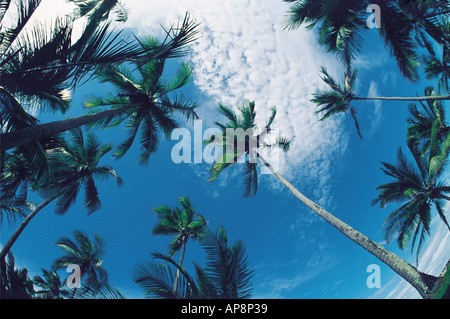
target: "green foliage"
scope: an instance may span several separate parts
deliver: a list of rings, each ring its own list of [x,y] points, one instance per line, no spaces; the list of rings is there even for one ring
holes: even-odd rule
[[[84,280],[85,285],[90,288],[96,290],[100,288],[105,283],[107,283],[107,273],[105,269],[101,267],[103,262],[103,256],[105,252],[105,240],[99,235],[94,233],[94,241],[90,240],[87,234],[76,229],[72,234],[75,240],[75,241],[67,237],[60,238],[55,244],[64,251],[65,255],[62,256],[54,260],[52,268],[56,270],[65,269],[72,264],[80,266],[81,276],[81,280]]]
[[[267,138],[271,131],[271,127],[276,115],[276,110],[273,106],[271,114],[266,122],[265,126],[259,128],[255,120],[256,116],[255,103],[250,102],[239,107],[239,117],[232,108],[223,105],[219,105],[218,111],[228,121],[225,125],[218,122],[215,123],[221,131],[221,135],[212,137],[204,141],[205,144],[216,144],[222,148],[222,155],[216,161],[211,169],[209,170],[210,174],[209,182],[214,181],[225,169],[243,161],[244,167],[242,172],[242,176],[244,183],[244,190],[243,197],[253,196],[256,194],[258,186],[258,158],[261,156],[258,151],[277,147],[284,151],[290,150],[290,139],[283,137],[277,136],[275,143],[267,142]]]
[[[170,257],[159,253],[153,253],[153,258],[165,261],[164,265],[159,264],[155,261],[138,264],[135,270],[133,279],[144,291],[147,296],[155,298],[170,299],[243,299],[251,297],[252,285],[251,279],[253,271],[249,270],[249,265],[245,250],[245,245],[239,240],[232,245],[228,246],[228,237],[223,227],[219,227],[212,231],[208,230],[200,242],[206,254],[206,266],[202,267],[194,262],[195,277],[190,275],[185,269]],[[175,269],[180,271],[182,275],[176,290],[172,289],[175,276]]]
[[[447,162],[450,143],[450,135],[445,125],[445,116],[441,102],[435,101],[423,105],[424,113],[419,112],[415,104],[409,108],[412,117],[409,121],[407,140],[408,147],[415,162],[409,163],[404,153],[399,149],[397,158],[398,165],[383,163],[383,172],[395,181],[376,187],[379,192],[378,198],[373,201],[374,205],[378,203],[384,208],[387,204],[400,202],[404,204],[390,214],[385,223],[385,236],[389,242],[396,236],[398,246],[402,249],[406,248],[412,238],[412,249],[418,238],[418,243],[416,256],[418,257],[423,243],[430,232],[430,227],[432,208],[434,206],[441,220],[450,228],[444,212],[444,203],[449,200],[450,187],[441,177]],[[432,88],[428,88],[426,94],[433,94]]]

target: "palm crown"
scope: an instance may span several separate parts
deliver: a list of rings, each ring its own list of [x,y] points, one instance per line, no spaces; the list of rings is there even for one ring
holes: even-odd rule
[[[450,134],[446,133],[443,139],[443,131],[444,115],[441,103],[436,101],[427,105],[429,109],[425,108],[425,114],[421,113],[414,106],[410,109],[414,119],[409,120],[411,124],[408,128],[408,147],[414,159],[414,165],[409,163],[400,148],[398,154],[398,164],[394,165],[386,163],[382,163],[384,167],[383,171],[389,176],[393,177],[395,181],[378,186],[379,193],[378,198],[374,200],[373,204],[379,203],[382,208],[390,203],[407,202],[391,213],[385,223],[385,236],[389,241],[396,235],[399,248],[404,249],[412,237],[413,249],[418,238],[417,256],[426,237],[430,232],[432,205],[436,208],[437,213],[450,230],[444,211],[444,203],[449,200],[450,187],[441,178],[448,156],[450,145]]]
[[[129,133],[128,137],[117,147],[115,154],[117,158],[124,156],[131,146],[140,130],[140,142],[142,149],[139,159],[141,163],[147,163],[150,155],[156,151],[159,141],[158,133],[160,128],[167,137],[176,128],[178,124],[174,117],[174,113],[180,113],[188,120],[198,118],[195,112],[196,104],[176,95],[174,91],[178,90],[189,82],[192,71],[191,65],[185,63],[180,66],[176,75],[172,81],[166,81],[162,79],[166,59],[156,59],[142,66],[136,65],[138,76],[124,66],[119,66],[107,69],[101,75],[101,81],[110,82],[117,89],[117,93],[113,93],[106,97],[93,96],[85,102],[85,106],[90,109],[90,113],[95,113],[105,106],[124,109],[123,111],[90,124],[90,127],[110,127],[118,125],[125,121],[127,122],[126,127]],[[157,45],[154,39],[148,38],[145,44],[150,45]]]
[[[80,267],[81,275],[80,279],[84,279],[87,286],[94,289],[100,288],[102,284],[107,282],[107,272],[101,267],[103,262],[103,256],[105,252],[105,243],[103,238],[99,234],[94,234],[94,238],[93,242],[89,239],[88,235],[80,231],[76,230],[72,233],[75,241],[66,237],[60,238],[55,244],[63,250],[65,254],[54,261],[52,266],[55,270],[62,269],[66,269],[70,265],[77,265]]]
[[[113,145],[109,144],[102,144],[94,134],[90,133],[85,138],[80,128],[68,132],[70,141],[64,143],[62,147],[51,151],[50,156],[55,165],[53,169],[55,179],[47,185],[41,188],[42,194],[50,194],[62,190],[62,194],[57,198],[56,213],[63,214],[67,211],[74,202],[77,196],[81,186],[84,186],[85,192],[84,206],[88,209],[88,215],[99,209],[101,205],[95,180],[95,178],[105,179],[112,176],[119,186],[123,184],[122,180],[117,174],[114,168],[108,165],[99,165],[101,158],[113,149]]]
[[[225,116],[228,121],[227,125],[216,122],[216,125],[222,130],[221,135],[212,137],[204,142],[208,144],[213,143],[219,145],[222,149],[222,156],[217,159],[216,162],[210,170],[210,176],[209,181],[212,182],[227,168],[241,162],[245,165],[243,172],[243,177],[245,188],[243,195],[244,197],[256,195],[258,185],[258,173],[257,168],[258,162],[258,158],[261,159],[261,154],[257,151],[278,147],[284,151],[288,151],[290,147],[290,140],[284,137],[277,136],[275,143],[268,142],[268,136],[272,129],[271,127],[276,115],[276,109],[272,108],[271,114],[264,126],[259,129],[256,123],[256,111],[254,102],[250,102],[238,108],[241,117],[238,116],[235,111],[228,107],[221,105],[219,107],[219,113]]]
[[[176,298],[185,299],[243,299],[251,297],[251,280],[253,273],[249,268],[245,245],[239,240],[230,246],[228,242],[228,237],[223,227],[219,227],[212,231],[207,229],[200,242],[206,253],[206,266],[202,267],[198,263],[194,263],[195,277],[190,275],[185,268],[168,256],[158,253],[152,253],[153,257],[170,264],[182,275],[175,291],[172,287],[175,275],[172,268],[152,262],[139,263],[134,273],[134,281],[143,288],[148,296],[157,298],[172,299]]]

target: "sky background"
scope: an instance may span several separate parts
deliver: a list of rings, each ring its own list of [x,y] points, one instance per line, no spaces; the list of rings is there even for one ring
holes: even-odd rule
[[[320,66],[324,66],[342,83],[343,71],[335,56],[325,53],[317,43],[314,33],[303,29],[289,31],[283,28],[288,5],[280,1],[270,0],[189,1],[185,0],[147,1],[123,0],[129,11],[129,20],[117,28],[126,28],[139,36],[152,35],[162,39],[163,28],[181,20],[187,11],[201,26],[200,38],[192,45],[192,51],[185,59],[194,65],[193,82],[182,90],[185,95],[199,102],[198,112],[205,130],[221,119],[217,113],[218,103],[236,107],[247,101],[255,101],[259,120],[265,120],[270,113],[270,107],[276,106],[278,111],[273,127],[285,136],[293,138],[291,150],[280,160],[280,172],[303,193],[345,222],[413,264],[416,255],[398,250],[395,243],[386,244],[381,227],[394,205],[384,209],[370,206],[377,193],[374,188],[390,180],[382,173],[380,161],[395,163],[398,146],[405,148],[405,139],[408,102],[355,102],[364,140],[359,139],[350,117],[340,116],[320,122],[310,101],[314,92],[325,87],[319,76]],[[126,184],[119,189],[113,181],[97,182],[103,209],[88,217],[82,206],[82,195],[66,215],[58,216],[53,213],[53,206],[47,207],[33,220],[13,247],[17,264],[28,269],[32,275],[41,275],[41,268],[50,268],[51,264],[63,252],[53,244],[61,237],[70,237],[73,229],[83,230],[91,236],[95,233],[102,234],[107,244],[104,265],[111,283],[129,298],[144,298],[143,292],[131,279],[136,264],[150,259],[150,252],[166,252],[171,238],[151,235],[151,228],[158,222],[151,208],[162,205],[176,206],[179,195],[189,196],[197,211],[207,218],[211,227],[224,225],[231,243],[240,238],[245,243],[251,266],[255,271],[253,279],[253,298],[419,298],[414,289],[384,264],[309,211],[271,175],[261,175],[258,193],[255,197],[244,199],[239,167],[232,169],[212,183],[207,183],[209,164],[175,164],[171,158],[171,149],[179,141],[171,141],[169,136],[161,145],[146,167],[137,162],[139,149],[137,144],[119,161],[105,155],[104,162],[113,165]],[[375,28],[365,32],[363,45],[355,66],[359,71],[355,91],[362,96],[421,96],[428,82],[408,83],[398,74],[395,62],[388,56]],[[449,234],[439,219],[433,221],[434,235],[428,240],[419,260],[419,270],[438,275],[450,257]],[[109,91],[109,86],[92,81],[76,90],[71,110],[64,117],[78,116],[84,113],[83,100],[90,95]],[[47,17],[70,10],[63,0],[44,0],[37,17]],[[105,143],[119,143],[124,139],[123,127],[95,131]],[[368,276],[367,267],[372,264],[381,266],[381,288],[367,288],[366,281]],[[197,243],[188,242],[185,264],[188,269],[193,260],[201,262],[205,255]],[[0,242],[5,243],[15,227],[2,224]],[[61,115],[40,114],[42,122],[61,119]],[[174,61],[168,65],[167,75],[169,79],[180,61]]]

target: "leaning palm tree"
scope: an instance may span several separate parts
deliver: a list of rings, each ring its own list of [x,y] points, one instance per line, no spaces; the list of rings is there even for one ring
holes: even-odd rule
[[[57,272],[44,269],[42,269],[43,277],[39,276],[34,276],[33,280],[33,284],[40,288],[36,291],[36,295],[40,298],[45,299],[61,299],[65,297],[70,297],[70,292],[66,288],[66,283],[61,280]]]
[[[206,229],[207,222],[204,217],[196,212],[189,198],[184,196],[180,196],[178,201],[181,206],[172,208],[166,205],[157,207],[153,209],[160,222],[154,226],[152,230],[152,234],[157,235],[175,235],[169,246],[169,256],[172,257],[181,250],[179,265],[182,267],[186,250],[186,246],[189,239],[200,240],[203,236]],[[173,289],[175,295],[180,275],[178,270]],[[197,219],[194,218],[197,214]]]
[[[436,95],[432,94],[423,96],[413,97],[364,97],[358,96],[352,89],[356,76],[356,70],[347,70],[345,74],[345,84],[343,88],[332,76],[330,76],[326,68],[322,67],[321,70],[322,76],[322,80],[329,86],[331,90],[319,91],[313,94],[313,98],[311,101],[315,103],[319,109],[316,113],[318,114],[322,113],[321,121],[323,120],[337,114],[350,112],[354,121],[359,136],[362,137],[356,116],[356,111],[352,105],[352,101],[364,100],[365,101],[377,101],[381,100],[390,101],[411,101],[415,102],[426,101],[435,101],[450,100],[450,95]]]
[[[250,149],[237,148],[235,143],[225,148],[234,153],[229,158],[233,159],[244,156],[258,159],[254,163],[252,171],[256,172],[258,163],[260,162],[271,171],[276,178],[298,199],[310,209],[354,242],[372,254],[377,258],[388,266],[412,285],[419,292],[422,297],[426,298],[430,297],[431,290],[436,280],[436,277],[420,272],[416,268],[382,246],[342,221],[311,200],[301,193],[278,172],[261,154],[264,146],[270,144],[259,141],[261,147]],[[240,108],[243,118],[237,123],[253,123],[249,126],[256,126],[255,121],[256,113],[254,108],[251,104]],[[228,120],[231,125],[221,124],[218,126],[223,129],[228,126],[233,127],[236,122],[238,117],[232,109],[227,108],[226,112],[222,111],[223,107],[219,110]],[[222,163],[222,156],[214,165],[211,171],[212,180],[216,179],[223,169],[235,163]],[[256,183],[257,179],[256,173],[251,179],[247,178],[248,174],[244,173],[244,181],[247,189]],[[254,129],[254,133],[249,137],[254,139],[259,136],[258,131]],[[283,144],[279,145],[282,149],[286,149],[286,139],[282,139]],[[219,137],[213,139],[222,143],[223,139]],[[242,144],[246,142],[242,140],[237,142]],[[270,124],[274,120],[271,116]]]
[[[249,269],[249,265],[245,245],[239,240],[229,247],[228,236],[222,226],[214,231],[208,230],[200,242],[206,253],[207,262],[205,268],[194,262],[195,276],[191,276],[183,267],[169,256],[158,253],[152,253],[154,258],[162,260],[165,264],[169,263],[172,267],[154,262],[139,263],[134,272],[134,282],[144,289],[146,295],[154,298],[171,299],[245,299],[251,297],[252,285],[251,279],[254,272]],[[174,292],[172,285],[175,276],[173,267],[182,274],[181,279],[178,283],[178,289]]]
[[[122,185],[122,180],[111,166],[107,165],[100,165],[100,159],[110,151],[114,147],[111,145],[102,145],[93,133],[88,134],[86,140],[83,135],[81,129],[75,129],[69,132],[70,142],[66,143],[59,149],[48,155],[53,158],[55,165],[54,173],[56,179],[51,183],[40,185],[39,189],[45,200],[34,208],[32,212],[28,214],[7,242],[2,248],[0,255],[0,260],[4,260],[5,256],[19,237],[29,223],[40,211],[51,203],[56,200],[56,208],[55,212],[60,215],[65,214],[75,201],[81,187],[84,186],[85,190],[85,196],[84,205],[90,214],[100,209],[101,205],[98,192],[94,178],[103,178],[114,177],[118,185]]]
[[[0,87],[1,109],[1,142],[0,146],[2,153],[9,149],[47,138],[71,129],[79,127],[118,113],[124,109],[113,109],[97,114],[92,114],[75,118],[41,124],[22,107],[17,98],[30,97],[33,102],[36,98],[49,102],[37,104],[51,107],[46,109],[66,111],[70,104],[70,96],[66,82],[70,81],[72,87],[81,81],[99,75],[100,71],[124,62],[131,62],[141,66],[155,59],[165,59],[183,56],[186,52],[186,45],[193,41],[197,31],[197,25],[187,14],[181,25],[173,26],[167,31],[167,36],[161,44],[154,41],[144,43],[135,37],[131,40],[121,39],[120,33],[114,34],[108,31],[109,23],[100,25],[93,34],[85,39],[83,43],[76,42],[72,46],[72,23],[65,24],[59,20],[52,33],[53,37],[49,39],[45,28],[32,33],[37,39],[25,37],[25,43],[6,48],[0,58],[0,76],[3,82]],[[21,18],[25,22],[32,15],[31,8],[26,10],[27,15]],[[33,12],[37,7],[38,2],[29,0],[30,4],[36,2]],[[80,44],[80,48],[74,51],[74,47]],[[0,21],[3,16],[0,9]],[[3,41],[2,45],[10,44]]]
[[[95,233],[93,242],[89,239],[88,235],[76,229],[72,234],[75,240],[65,237],[59,239],[55,244],[63,250],[66,254],[54,260],[52,267],[54,270],[67,269],[68,266],[73,265],[78,265],[80,268],[80,281],[84,281],[85,285],[90,288],[96,290],[100,288],[103,284],[107,283],[107,273],[105,269],[101,267],[103,262],[103,256],[105,252],[105,240],[99,235]],[[75,295],[76,290],[75,288],[72,297]]]

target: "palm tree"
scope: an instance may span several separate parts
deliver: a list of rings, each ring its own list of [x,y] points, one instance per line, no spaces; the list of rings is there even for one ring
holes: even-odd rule
[[[428,109],[423,105],[426,114],[419,113],[414,105],[410,110],[414,118],[409,120],[411,124],[408,128],[407,144],[415,163],[410,164],[400,148],[397,155],[398,164],[394,165],[382,162],[384,167],[383,172],[389,176],[393,177],[395,181],[376,187],[379,192],[378,198],[373,201],[373,205],[379,203],[382,208],[391,203],[406,202],[399,208],[393,211],[386,220],[385,235],[387,240],[391,241],[393,237],[397,237],[397,245],[404,250],[413,236],[412,249],[414,249],[416,239],[419,238],[416,257],[417,262],[421,247],[426,237],[430,234],[431,209],[434,205],[440,217],[450,230],[450,226],[445,216],[444,209],[444,202],[450,199],[450,187],[441,178],[446,164],[450,145],[450,135],[445,124],[445,113],[440,102],[427,103]],[[428,93],[432,93],[431,88]]]
[[[180,196],[178,201],[181,206],[172,208],[166,205],[157,207],[153,209],[159,220],[159,223],[154,226],[152,230],[152,234],[157,235],[175,235],[169,246],[169,256],[172,257],[181,250],[181,254],[179,264],[181,267],[183,264],[188,239],[199,240],[203,237],[206,227],[207,222],[204,217],[196,212],[189,198],[185,196]],[[180,274],[178,270],[173,289],[175,295]],[[197,215],[197,219],[195,219],[195,215]]]
[[[107,283],[107,271],[102,267],[105,244],[103,237],[95,233],[93,242],[89,239],[88,235],[76,229],[72,234],[75,241],[72,240],[66,237],[60,238],[55,244],[63,250],[66,254],[54,260],[52,267],[54,270],[67,269],[68,266],[73,265],[78,265],[80,268],[80,281],[84,280],[87,287],[96,290],[100,288],[105,283]],[[76,291],[75,288],[72,297],[72,299]]]
[[[429,43],[431,38],[438,44],[450,44],[450,35],[442,30],[443,23],[440,19],[449,13],[444,9],[449,7],[445,1],[408,1],[386,0],[375,3],[380,6],[381,20],[378,30],[391,54],[395,57],[399,70],[403,76],[409,80],[414,81],[418,79],[418,72],[417,68],[420,64],[418,53],[419,46],[427,46],[424,42]],[[361,46],[362,32],[367,28],[365,19],[367,15],[366,11],[372,1],[348,0],[282,0],[292,4],[288,16],[287,28],[295,29],[306,23],[309,30],[318,27],[319,43],[325,47],[327,51],[339,53],[345,65],[350,65]]]
[[[310,209],[354,242],[372,254],[406,280],[425,298],[430,297],[431,290],[437,278],[420,272],[413,266],[408,263],[382,246],[342,221],[311,200],[301,193],[278,172],[261,154],[260,150],[256,149],[256,153],[252,156],[256,158],[275,175],[280,182],[298,199]],[[241,112],[243,119],[238,123],[254,123],[250,126],[254,126],[256,114],[254,107],[249,106],[241,107]],[[229,108],[227,112],[220,111],[228,120],[230,125],[219,124],[220,128],[232,127],[236,124],[237,114]],[[222,157],[219,162],[214,164],[212,171],[212,178],[215,179],[223,170],[224,165],[228,167],[233,164],[222,164]],[[240,156],[245,156],[243,152],[232,145],[229,149],[234,149],[234,157],[230,156],[230,158],[236,158]],[[244,174],[244,182],[247,184],[246,189],[250,187],[249,183],[255,183],[256,177],[249,179]],[[286,149],[286,145],[284,143],[281,148]],[[281,140],[286,143],[286,138]],[[255,167],[259,162],[255,161]],[[258,136],[256,133],[252,136]]]
[[[101,205],[94,177],[98,177],[104,179],[110,177],[114,177],[118,185],[122,185],[122,180],[111,166],[107,165],[99,166],[100,159],[110,151],[114,147],[111,145],[102,145],[95,135],[91,133],[87,135],[86,142],[83,136],[81,129],[74,129],[68,133],[71,139],[70,143],[64,143],[62,147],[49,155],[55,160],[55,166],[54,172],[56,180],[51,183],[40,186],[40,190],[45,199],[43,202],[36,206],[34,210],[25,218],[3,247],[0,253],[0,260],[4,260],[6,255],[31,220],[44,208],[56,199],[56,213],[61,215],[67,212],[68,210],[75,201],[81,187],[84,186],[85,190],[85,196],[84,205],[90,214],[100,209]]]
[[[100,71],[123,62],[132,62],[141,66],[153,60],[179,57],[185,54],[185,46],[194,40],[197,29],[197,25],[186,15],[181,25],[171,27],[167,32],[166,39],[160,44],[153,41],[145,43],[135,38],[131,40],[120,39],[120,33],[114,35],[108,31],[109,23],[104,24],[82,42],[76,42],[72,45],[72,29],[71,22],[67,25],[59,21],[53,33],[54,37],[50,39],[45,38],[46,29],[37,30],[33,33],[38,39],[28,39],[24,44],[6,49],[0,60],[0,76],[2,80],[0,88],[0,96],[2,103],[1,119],[0,123],[2,128],[0,136],[2,153],[9,149],[35,141],[41,140],[62,132],[85,125],[114,114],[119,114],[124,109],[113,109],[97,114],[92,114],[75,118],[41,124],[27,112],[23,108],[17,97],[29,97],[33,101],[37,98],[47,102],[38,104],[44,106],[49,105],[51,110],[66,111],[70,104],[70,96],[65,83],[70,80],[73,87],[84,78],[99,75]],[[78,45],[80,49],[74,50]]]
[[[69,290],[65,289],[66,283],[61,280],[57,272],[53,271],[49,271],[45,269],[42,269],[43,277],[37,276],[33,277],[33,282],[35,286],[40,287],[36,291],[36,295],[44,299],[61,299],[65,297],[69,297],[70,295]]]
[[[89,123],[88,127],[110,127],[118,125],[127,120],[126,128],[129,133],[126,139],[118,145],[115,157],[120,159],[129,150],[139,132],[142,151],[138,159],[142,164],[147,163],[150,155],[156,151],[159,143],[158,133],[160,128],[166,136],[170,136],[172,130],[178,127],[178,122],[173,118],[173,113],[180,112],[187,120],[199,118],[195,112],[196,104],[176,95],[175,91],[186,85],[190,80],[192,69],[188,63],[182,63],[173,81],[164,81],[162,77],[166,60],[160,58],[140,67],[136,65],[139,77],[135,76],[128,68],[122,66],[105,70],[101,76],[101,80],[113,84],[117,91],[116,95],[111,94],[106,98],[94,96],[85,101],[85,106],[94,114],[100,114],[102,107],[109,106],[116,112],[97,121]],[[156,41],[150,38],[147,43]]]
[[[6,261],[1,263],[2,270],[0,279],[2,284],[1,283],[0,299],[31,299],[34,295],[33,282],[28,276],[28,269],[24,268],[20,269],[16,267],[15,259],[12,253],[9,253]]]
[[[351,91],[356,77],[356,71],[352,70],[347,70],[345,76],[345,84],[344,88],[332,77],[328,73],[326,68],[322,67],[320,72],[323,74],[322,79],[332,89],[325,91],[319,91],[313,94],[314,97],[311,101],[315,103],[320,109],[315,113],[323,113],[320,121],[336,114],[350,112],[354,120],[358,135],[362,138],[356,115],[356,111],[351,104],[352,101],[363,100],[375,101],[379,100],[396,101],[411,101],[415,102],[426,101],[435,101],[450,100],[450,95],[436,95],[432,94],[423,96],[413,97],[363,97],[357,96],[355,92]]]
[[[424,103],[420,102],[422,111],[419,110],[416,104],[409,105],[409,112],[412,116],[406,121],[410,124],[407,129],[407,141],[410,143],[417,143],[417,147],[421,152],[421,156],[425,156],[430,149],[431,138],[433,134],[438,142],[442,144],[450,131],[445,118],[446,113],[445,112],[442,101],[427,101]],[[427,87],[425,90],[425,96],[431,96],[435,95],[434,87]]]
[[[200,242],[206,253],[207,262],[204,268],[194,262],[195,272],[195,279],[179,264],[170,257],[159,253],[153,253],[153,258],[162,260],[174,266],[182,275],[175,292],[172,288],[172,283],[175,277],[173,269],[154,262],[139,263],[134,273],[134,281],[144,289],[146,295],[158,298],[171,299],[245,299],[251,297],[252,286],[251,279],[254,271],[249,270],[249,265],[245,250],[245,246],[242,241],[238,240],[231,246],[228,245],[228,237],[223,227],[219,227],[214,231],[208,230]]]

